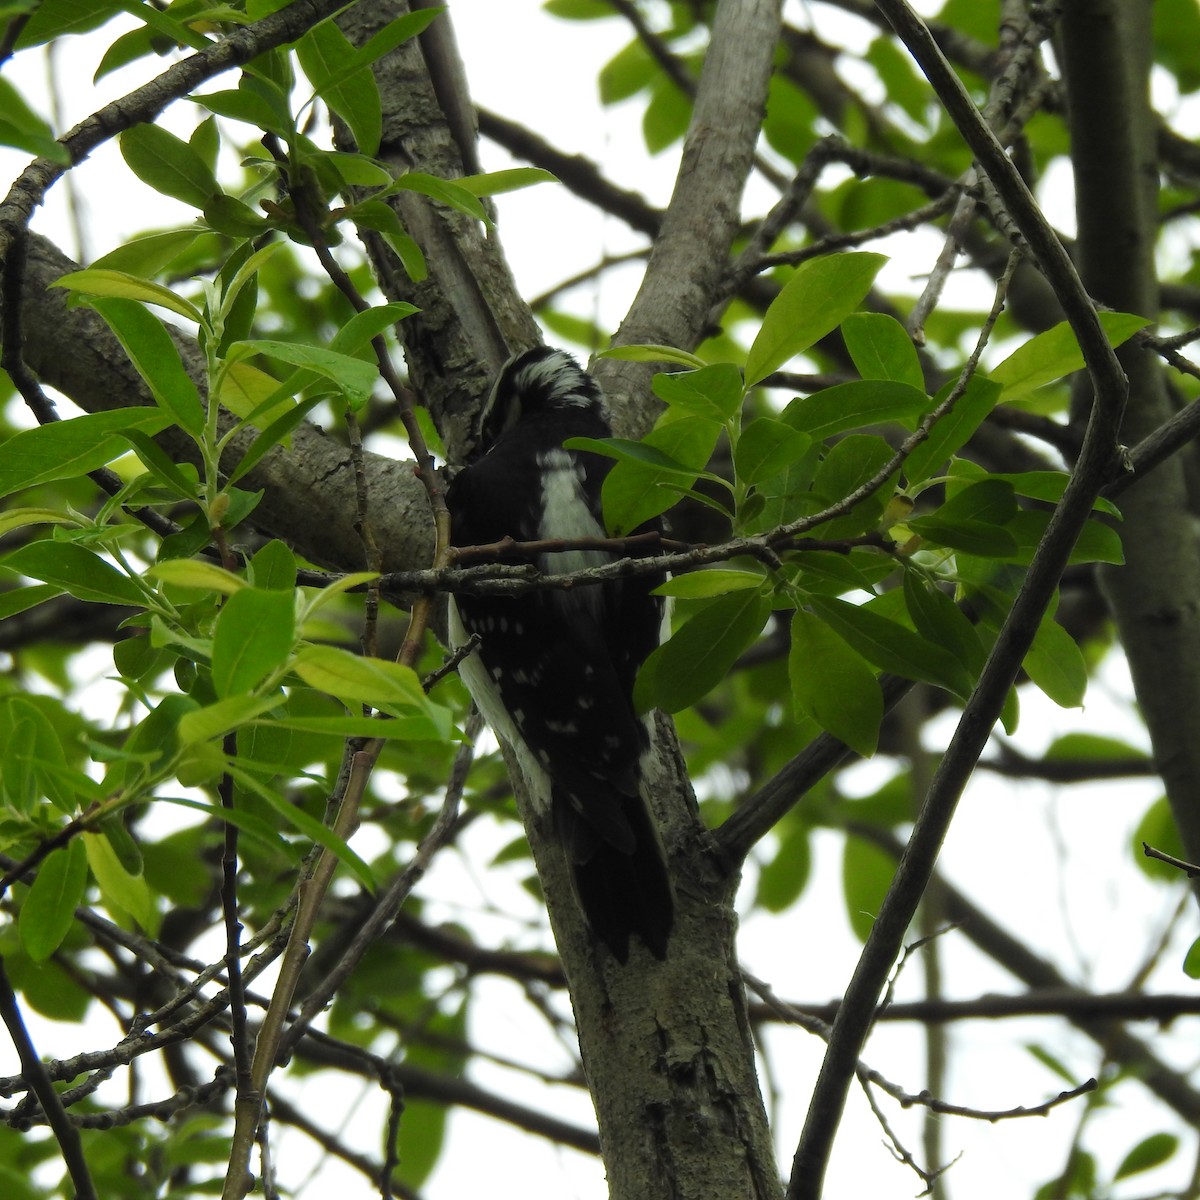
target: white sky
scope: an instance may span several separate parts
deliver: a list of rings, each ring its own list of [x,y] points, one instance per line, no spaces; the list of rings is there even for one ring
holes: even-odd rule
[[[1149,885],[1129,864],[1130,835],[1158,787],[1143,782],[1064,790],[1007,782],[983,773],[969,787],[941,861],[948,877],[1072,978],[1119,990],[1135,974],[1148,941],[1175,905],[1177,893]],[[665,204],[673,181],[674,154],[648,157],[642,147],[638,105],[602,112],[595,94],[595,70],[630,39],[621,21],[568,24],[544,17],[536,0],[452,0],[457,33],[477,102],[532,126],[560,148],[595,159],[614,181]],[[857,953],[840,898],[840,838],[820,835],[814,877],[800,905],[780,919],[757,914],[744,921],[740,945],[746,967],[786,999],[832,1000],[844,989]],[[423,1194],[430,1200],[452,1200],[482,1191],[501,1200],[598,1200],[606,1194],[598,1162],[461,1110],[452,1114],[450,1146]],[[987,1109],[1036,1104],[1065,1086],[1021,1048],[1035,1040],[1051,1048],[1082,1081],[1099,1068],[1093,1043],[1056,1022],[1021,1020],[951,1026],[952,1068],[944,1099]],[[521,288],[533,296],[594,261],[599,251],[617,253],[641,243],[617,223],[546,185],[500,198],[500,228]],[[1058,1109],[1049,1118],[989,1124],[947,1118],[945,1150],[963,1156],[947,1177],[952,1197],[1024,1196],[1060,1170],[1081,1110],[1077,1105]],[[111,145],[77,173],[98,254],[138,230],[191,217],[128,177]],[[911,1196],[920,1189],[914,1176],[891,1160],[876,1123],[855,1091],[842,1130],[828,1182],[828,1197]],[[1104,731],[1141,741],[1122,664],[1109,664],[1081,712],[1063,713],[1029,688],[1023,694],[1022,747],[1035,754],[1065,729]],[[554,1070],[567,1060],[509,983],[487,980],[475,1005],[472,1036],[486,1048]],[[820,1056],[816,1042],[800,1032],[771,1030],[769,1091],[781,1098],[774,1113],[782,1170],[787,1172]],[[522,889],[488,875],[488,895],[462,858],[449,858],[430,874],[423,891],[444,901],[447,915],[476,910],[536,914]],[[1091,1127],[1087,1141],[1109,1171],[1141,1133],[1153,1133],[1168,1122],[1129,1085]],[[922,1034],[916,1025],[888,1025],[873,1037],[865,1055],[869,1063],[913,1093],[922,1089]],[[587,1097],[558,1088],[551,1094],[530,1078],[480,1064],[471,1073],[482,1085],[585,1124],[591,1120]],[[948,995],[959,998],[1017,987],[956,933],[943,940]],[[636,267],[577,297],[577,310],[616,327],[638,280]],[[374,1088],[359,1107],[339,1100],[351,1141],[374,1154],[379,1140],[381,1104]],[[900,248],[884,285],[900,289],[927,268],[938,248],[931,239],[911,238]],[[142,67],[103,81],[100,95],[84,85],[68,89],[69,123],[142,80]],[[1165,990],[1191,989],[1177,966],[1198,925],[1189,909],[1153,982]],[[361,1178],[333,1164],[304,1195],[370,1196]],[[101,50],[79,38],[61,47],[65,80],[89,80]],[[276,1146],[277,1160],[292,1181],[304,1176],[312,1149],[302,1138],[284,1136]],[[60,184],[34,225],[71,248]],[[1196,1052],[1181,1036],[1141,1030],[1170,1062],[1191,1066]],[[1137,1178],[1122,1196],[1182,1187],[1181,1165]],[[66,1055],[80,1031],[39,1026],[39,1050],[45,1055]],[[883,1101],[896,1128],[919,1155],[918,1118]],[[484,863],[496,849],[481,821],[465,844]],[[970,274],[955,279],[948,303],[979,303]],[[900,998],[918,996],[921,971],[914,962],[900,981]],[[191,106],[178,104],[164,122],[185,131],[195,119]],[[848,780],[867,793],[883,776],[868,764]],[[9,180],[24,163],[23,156],[0,152],[0,175]],[[18,80],[34,88],[33,59],[18,62]],[[503,156],[485,143],[485,167],[507,166]],[[511,935],[512,924],[492,916],[497,939]],[[0,1074],[9,1072],[10,1048],[0,1045]],[[761,211],[764,193],[756,189],[746,211]],[[121,171],[119,190],[107,190],[114,167]],[[825,20],[831,10],[817,6],[802,11]],[[932,735],[946,740],[951,728],[941,723]]]

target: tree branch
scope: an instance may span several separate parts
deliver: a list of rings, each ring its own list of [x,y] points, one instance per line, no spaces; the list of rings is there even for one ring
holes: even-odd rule
[[[640,288],[614,340],[614,344],[649,343],[693,348],[704,334],[709,312],[727,273],[729,249],[740,222],[740,198],[753,161],[780,22],[779,0],[723,0],[718,4],[672,197],[667,208]],[[649,401],[653,364],[622,363],[605,359],[594,364],[595,373],[626,424],[618,433],[640,435],[653,423],[656,402]]]
[[[78,1131],[70,1120],[28,1033],[2,959],[0,959],[0,1014],[16,1049],[24,1077],[38,1100],[57,1141],[78,1200],[98,1200],[83,1151]]]
[[[854,1069],[887,975],[930,878],[960,794],[979,757],[1095,499],[1112,474],[1117,452],[1117,430],[1125,400],[1125,379],[1074,268],[1019,175],[918,17],[902,0],[879,0],[879,5],[931,81],[941,101],[998,191],[1020,232],[1034,250],[1075,331],[1097,394],[1078,464],[1040,544],[922,806],[906,850],[846,992],[845,1004],[836,1021],[795,1157],[788,1192],[789,1200],[815,1200],[821,1193],[825,1171]]]

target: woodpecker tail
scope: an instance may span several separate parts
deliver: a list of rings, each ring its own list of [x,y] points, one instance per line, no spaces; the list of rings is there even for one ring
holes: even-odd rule
[[[656,958],[664,961],[674,916],[674,895],[661,842],[645,802],[640,796],[621,797],[615,802],[620,805],[620,824],[628,829],[629,836],[621,836],[619,845],[596,829],[569,799],[555,791],[553,807],[556,823],[571,861],[576,896],[591,929],[623,965],[628,961],[630,936],[637,935]]]

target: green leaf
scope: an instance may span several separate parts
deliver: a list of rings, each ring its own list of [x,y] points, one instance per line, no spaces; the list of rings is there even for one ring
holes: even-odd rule
[[[146,382],[157,404],[174,418],[175,422],[195,439],[202,437],[205,421],[205,410],[196,386],[187,373],[175,343],[161,322],[136,301],[112,297],[95,300],[93,304],[110,326],[138,371]]]
[[[626,438],[612,437],[600,439],[588,437],[572,437],[563,442],[565,449],[582,451],[617,460],[636,464],[674,475],[687,485],[697,478],[698,468],[692,468],[651,444]]]
[[[1167,798],[1162,795],[1148,807],[1131,838],[1134,861],[1141,872],[1149,878],[1159,883],[1176,884],[1181,881],[1181,873],[1179,869],[1145,854],[1143,848],[1145,844],[1173,857],[1187,860],[1187,853],[1184,847]]]
[[[1197,938],[1190,946],[1185,956],[1182,968],[1187,976],[1194,979],[1200,979],[1200,938]]]
[[[544,169],[532,167],[518,167],[456,178],[455,183],[477,197],[491,196],[510,192],[541,183],[555,183],[559,182],[556,176]]]
[[[15,529],[37,524],[78,525],[79,519],[54,509],[42,508],[17,508],[0,513],[0,536]]]
[[[848,920],[855,935],[863,942],[867,940],[896,870],[896,862],[892,857],[872,844],[856,836],[848,835],[843,850],[842,885]]]
[[[62,943],[74,923],[76,909],[82,901],[88,873],[87,857],[82,841],[77,837],[71,839],[65,846],[52,852],[41,865],[19,913],[18,928],[22,944],[34,962],[43,963]]]
[[[229,477],[229,484],[236,483],[252,470],[265,455],[277,445],[288,445],[291,432],[324,397],[320,395],[313,395],[290,407],[272,421],[258,434]],[[264,420],[276,411],[272,406],[267,413],[260,414]],[[258,411],[261,404],[253,411]]]
[[[266,427],[279,419],[291,416],[296,406],[290,396],[293,383],[304,377],[304,372],[295,372],[289,380],[282,383],[274,377],[247,362],[228,362],[220,381],[218,399],[221,405],[244,422],[258,428]]]
[[[1115,528],[1092,518],[1085,523],[1069,557],[1069,563],[1102,562],[1120,565],[1125,561],[1121,537]],[[1022,565],[1031,562],[1037,546],[1044,536],[1052,514],[1042,510],[1021,510],[1005,527],[1017,540],[1018,552],[1011,560]]]
[[[134,126],[120,134],[120,148],[127,165],[136,176],[155,190],[201,211],[213,196],[220,193],[221,189],[213,173],[197,150],[161,126],[147,123]]]
[[[103,466],[126,451],[126,445],[121,435],[126,429],[139,429],[149,433],[158,433],[170,423],[169,418],[155,408],[138,407],[118,409],[75,417],[17,432],[0,445],[0,495],[7,495],[24,488],[61,479],[71,478]]]
[[[862,303],[886,257],[866,251],[825,256],[802,263],[770,305],[748,354],[745,374],[747,387],[754,385],[833,330]]]
[[[190,95],[184,98],[202,106],[218,116],[242,122],[290,141],[294,135],[294,123],[285,108],[272,102],[265,93],[243,86],[234,89],[205,94]]]
[[[703,599],[745,589],[761,589],[765,579],[762,573],[724,568],[705,568],[671,578],[653,590],[658,595],[696,599]]]
[[[235,695],[200,708],[193,707],[180,717],[177,728],[179,745],[183,747],[189,747],[213,740],[253,720],[280,703],[281,698],[278,694],[262,697],[247,695]]]
[[[896,774],[891,775],[874,791],[864,796],[845,799],[842,813],[847,821],[857,824],[864,823],[892,828],[911,822],[914,814],[914,785],[906,764],[902,764]]]
[[[373,338],[391,328],[399,321],[419,311],[413,304],[398,302],[371,308],[356,314],[340,328],[330,343],[330,349],[341,354],[355,355],[369,345]]]
[[[488,219],[487,212],[477,197],[468,189],[460,186],[456,180],[442,179],[424,172],[410,171],[400,176],[376,197],[381,197],[400,191],[410,191],[424,195],[485,223]]]
[[[671,408],[688,415],[724,424],[740,410],[744,398],[740,371],[730,363],[720,363],[694,370],[657,374],[652,381],[652,391]]]
[[[910,454],[905,462],[904,473],[910,483],[920,482],[928,478],[968,441],[996,404],[1000,391],[1000,385],[977,374],[970,380],[964,392],[957,400],[953,409],[934,424],[927,439]],[[937,393],[932,407],[936,408],[947,399],[957,382],[952,380]]]
[[[235,342],[229,349],[230,358],[237,359],[253,354],[261,354],[269,358],[307,369],[332,382],[351,407],[357,411],[368,401],[378,375],[376,364],[317,346],[263,339]]]
[[[814,596],[810,599],[812,609],[869,662],[893,674],[934,684],[964,698],[971,692],[971,681],[965,668],[944,648],[927,640],[908,628],[863,606],[830,597]]]
[[[169,559],[155,564],[146,571],[146,575],[168,585],[219,593],[230,596],[248,586],[244,579],[210,562],[187,559]]]
[[[908,520],[905,524],[910,531],[936,544],[982,557],[1010,558],[1016,554],[1018,547],[1014,536],[1002,527],[988,522],[966,518],[947,518],[940,512],[929,516]]]
[[[222,324],[222,354],[226,346],[249,335],[258,301],[258,277],[267,264],[283,247],[283,242],[274,240],[254,251],[249,244],[240,246],[223,264],[218,275],[218,287],[220,295],[219,311]]]
[[[802,608],[793,614],[788,662],[793,701],[799,718],[809,717],[860,755],[868,757],[875,752],[883,711],[883,697],[873,670],[828,624]]]
[[[290,594],[296,585],[297,571],[295,556],[285,543],[273,538],[254,553],[249,566],[248,577],[256,588],[261,588],[286,591]]]
[[[1088,681],[1086,660],[1073,638],[1051,617],[1047,616],[1041,623],[1023,663],[1025,669],[1035,684],[1060,707],[1082,707]]]
[[[107,817],[100,822],[98,828],[108,840],[121,864],[132,874],[141,874],[144,864],[140,848],[126,826],[120,814]]]
[[[181,500],[196,500],[198,491],[198,481],[195,475],[195,469],[189,464],[182,469],[171,459],[153,439],[138,431],[127,430],[122,435],[128,442],[146,470]]]
[[[163,38],[180,46],[189,46],[195,49],[202,49],[209,45],[209,40],[190,23],[182,19],[177,20],[171,12],[164,11],[154,5],[143,3],[138,0],[122,0],[121,7]],[[180,16],[195,16],[200,10],[200,5],[174,4],[170,7],[180,12]],[[152,48],[157,49],[157,45],[152,41]]]
[[[449,711],[438,705],[428,704],[424,712],[412,712],[395,717],[388,715],[382,718],[348,716],[334,717],[314,717],[290,716],[285,712],[271,716],[270,726],[341,738],[376,738],[406,740],[445,741],[450,737],[453,727]]]
[[[1118,1167],[1114,1176],[1115,1181],[1158,1167],[1173,1157],[1179,1148],[1179,1138],[1175,1135],[1164,1131],[1146,1137],[1128,1152]]]
[[[797,84],[794,72],[788,72],[789,78],[780,70],[772,74],[769,82],[765,117],[762,126],[762,135],[772,148],[798,166],[815,144],[822,121],[821,115],[809,91]],[[849,129],[843,125],[843,132],[849,134]]]
[[[889,315],[877,313],[852,313],[842,322],[842,334],[853,362],[864,380],[883,380],[906,384],[924,393],[924,378],[916,348],[907,332],[899,322]]]
[[[734,449],[734,461],[737,478],[744,485],[753,486],[779,474],[804,456],[814,440],[808,434],[792,428],[784,422],[761,416],[744,427]]]
[[[23,814],[30,812],[38,799],[38,783],[34,762],[37,749],[38,731],[36,723],[30,716],[21,716],[10,720],[8,736],[0,751],[0,763],[4,769],[0,774],[0,795],[10,807]]]
[[[1054,504],[1061,500],[1071,476],[1063,471],[1029,471],[1014,473],[993,473],[990,478],[1011,484],[1017,495]],[[1104,497],[1097,497],[1094,506],[1095,510],[1120,519],[1120,510],[1113,502]]]
[[[212,676],[217,695],[223,698],[252,691],[270,675],[283,666],[291,652],[295,638],[295,602],[291,591],[244,588],[230,596],[222,606],[215,625],[212,656]]]
[[[904,383],[872,380],[841,384],[792,401],[783,411],[782,420],[795,429],[807,431],[815,440],[823,440],[842,432],[867,426],[894,422],[912,430],[921,415],[932,406],[930,399],[923,390]]]
[[[88,864],[110,911],[115,908],[133,917],[144,930],[153,936],[157,929],[158,917],[146,880],[141,874],[133,874],[126,869],[107,837],[103,833],[85,832],[82,836]]]
[[[649,343],[637,343],[618,346],[599,352],[597,357],[641,363],[674,363],[690,369],[701,369],[705,367],[704,361],[694,354],[671,346]]]
[[[989,373],[992,380],[1001,385],[1003,402],[1011,402],[1021,398],[1038,388],[1083,368],[1084,358],[1070,325],[1065,321],[1034,337],[1016,350]],[[1111,345],[1119,346],[1136,332],[1150,323],[1146,318],[1125,313],[1101,312],[1097,317]]]
[[[317,93],[349,126],[359,151],[373,157],[378,150],[382,131],[382,108],[378,88],[368,66],[359,62],[353,46],[331,19],[326,19],[311,28],[294,46],[304,71]]]
[[[841,501],[878,475],[894,458],[893,450],[883,438],[864,434],[849,434],[829,446],[812,477],[809,513],[815,508]],[[817,526],[811,531],[815,536],[832,537],[854,536],[876,526],[884,511],[884,498],[891,494],[891,485],[886,484],[856,505],[848,514]]]
[[[19,92],[7,79],[0,77],[0,125],[0,143],[14,147],[35,155],[47,157],[68,167],[71,163],[70,151],[55,139],[51,126],[28,106]]]
[[[308,645],[299,652],[295,667],[296,673],[310,686],[345,700],[362,702],[385,710],[392,706],[425,708],[426,699],[418,677],[412,669],[387,660],[356,655],[334,646]]]
[[[776,855],[760,869],[755,896],[756,903],[768,912],[777,913],[783,912],[797,900],[807,884],[811,871],[810,828],[806,825],[794,819],[786,823]]]
[[[655,707],[673,713],[696,703],[723,680],[738,657],[757,639],[769,612],[769,601],[757,591],[741,590],[721,597],[702,609],[683,624],[667,641],[652,652],[638,675],[634,698],[638,711],[645,712]]]
[[[187,252],[193,250],[206,238],[193,226],[185,228],[162,231],[133,238],[96,259],[88,270],[104,268],[123,272],[141,278],[148,278],[159,273]]]
[[[635,37],[605,64],[601,68],[597,80],[601,103],[607,106],[632,97],[648,85],[658,69],[651,56],[640,39]]]
[[[204,223],[210,230],[230,238],[241,239],[257,238],[276,226],[271,220],[236,197],[221,193],[211,198],[204,206],[202,212]]]
[[[395,48],[423,32],[445,10],[445,6],[431,6],[391,19],[384,28],[374,35],[354,54],[352,63],[348,65],[348,69],[355,69],[372,64]]]
[[[203,323],[202,314],[194,305],[165,286],[121,270],[93,267],[64,275],[55,280],[51,286],[68,288],[87,295],[121,298],[159,306],[198,323]]]
[[[1144,750],[1128,742],[1112,737],[1086,732],[1073,732],[1058,737],[1048,746],[1043,756],[1043,761],[1055,762],[1104,761],[1143,761],[1149,767],[1151,763]]]
[[[26,545],[0,559],[0,567],[17,572],[56,586],[79,599],[92,602],[142,606],[146,598],[140,587],[128,576],[94,553],[74,543],[41,540]]]
[[[0,620],[32,608],[62,593],[63,589],[50,585],[35,585],[11,589],[0,594]]]
[[[672,507],[678,497],[667,485],[693,480],[710,458],[721,430],[719,425],[710,420],[688,416],[675,417],[669,412],[640,444],[650,451],[660,451],[675,466],[654,466],[649,462],[620,461],[609,473],[602,484],[602,503],[609,532],[615,536],[631,532],[644,522]],[[691,476],[680,476],[678,465],[688,468]]]
[[[286,821],[311,840],[329,850],[345,865],[350,869],[368,891],[375,891],[377,884],[371,869],[344,839],[305,811],[262,783],[250,773],[239,768],[236,763],[230,763],[230,772],[241,785],[265,801]]]
[[[566,20],[585,21],[613,17],[614,11],[608,0],[545,0],[542,7],[547,13]]]
[[[932,643],[946,648],[965,668],[973,681],[977,678],[984,664],[986,653],[977,629],[947,594],[913,570],[904,573],[903,590],[906,607],[919,634]]]
[[[123,10],[124,5],[117,0],[44,0],[34,8],[28,22],[21,31],[16,43],[18,49],[35,46],[73,34],[80,34],[95,29]]]
[[[351,207],[347,214],[359,225],[379,232],[399,259],[405,271],[413,282],[421,282],[427,277],[427,265],[419,245],[407,232],[395,210],[384,202],[372,198]]]

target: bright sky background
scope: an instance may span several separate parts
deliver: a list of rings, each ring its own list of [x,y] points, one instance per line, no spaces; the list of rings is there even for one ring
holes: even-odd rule
[[[1128,865],[1131,833],[1158,786],[1126,783],[1059,791],[981,773],[969,788],[941,861],[948,877],[1068,974],[1105,990],[1122,988],[1137,970],[1150,934],[1163,927],[1179,896],[1148,884]],[[477,102],[530,125],[558,147],[598,161],[612,180],[665,204],[673,181],[673,153],[650,159],[643,150],[637,102],[603,112],[596,99],[596,70],[631,37],[623,21],[569,24],[545,17],[536,0],[453,0],[451,10]],[[822,1001],[838,997],[852,971],[858,947],[848,931],[840,885],[840,838],[821,835],[813,878],[801,904],[781,919],[755,915],[744,922],[740,945],[744,965],[783,998]],[[530,1200],[601,1200],[606,1194],[599,1162],[471,1113],[453,1113],[449,1149],[423,1194],[430,1200],[454,1200],[477,1193]],[[951,1026],[952,1071],[944,1099],[988,1109],[1037,1104],[1065,1086],[1021,1048],[1037,1040],[1053,1049],[1081,1081],[1097,1070],[1098,1050],[1060,1022],[1008,1021]],[[535,295],[594,261],[598,252],[619,253],[641,243],[619,223],[571,200],[562,189],[545,185],[500,199],[500,231],[524,294]],[[945,1151],[963,1156],[947,1177],[953,1197],[1025,1196],[1060,1169],[1080,1113],[1069,1105],[1042,1119],[987,1124],[947,1118]],[[191,215],[130,179],[111,144],[76,174],[96,255],[137,231]],[[1022,696],[1021,746],[1034,755],[1067,728],[1109,732],[1145,743],[1133,713],[1125,666],[1111,662],[1091,690],[1083,712],[1063,713],[1030,688]],[[914,1175],[893,1162],[860,1092],[854,1091],[833,1162],[828,1197],[911,1196],[920,1189]],[[448,859],[422,885],[426,896],[443,898],[448,916],[473,912],[504,938],[513,927],[486,912],[537,913],[514,877],[501,893],[489,872],[487,894],[466,861],[486,862],[495,850],[494,832],[481,821],[469,833],[464,856]],[[507,982],[487,980],[474,1011],[473,1039],[500,1054],[556,1071],[568,1060]],[[774,1029],[767,1034],[773,1071],[763,1084],[778,1103],[772,1114],[786,1174],[820,1058],[820,1044],[803,1033]],[[1116,1157],[1164,1122],[1133,1085],[1118,1092],[1121,1101],[1092,1124],[1088,1143]],[[919,1026],[883,1026],[867,1046],[866,1061],[913,1093],[922,1090],[923,1037]],[[585,1094],[545,1088],[529,1077],[481,1065],[472,1074],[483,1085],[587,1125],[592,1118]],[[949,997],[1016,990],[1013,982],[953,932],[943,940]],[[638,279],[636,267],[577,296],[577,308],[616,328]],[[939,248],[931,238],[911,237],[886,249],[897,256],[884,287],[915,289]],[[376,1152],[382,1109],[376,1089],[367,1089],[360,1106],[350,1094],[342,1107],[352,1143]],[[100,97],[86,87],[68,89],[66,126],[141,81],[144,65],[102,81]],[[1198,931],[1195,910],[1188,910],[1154,981],[1168,991],[1195,987],[1179,970],[1183,950]],[[90,79],[103,45],[75,39],[59,48],[64,79]],[[312,1162],[311,1145],[299,1136],[281,1135],[275,1153],[286,1180],[303,1178]],[[304,1195],[369,1196],[361,1178],[334,1164]],[[64,213],[66,189],[59,184],[34,225],[72,251]],[[36,1024],[40,1052],[58,1057],[84,1047],[72,1043],[90,1032]],[[1195,1044],[1148,1028],[1140,1030],[1171,1063],[1192,1064]],[[919,1156],[919,1119],[883,1101],[895,1127]],[[1177,1164],[1173,1172],[1139,1177],[1130,1195],[1181,1185]],[[979,304],[976,280],[968,272],[955,279],[948,301]],[[881,766],[864,765],[846,783],[868,793],[885,775]],[[180,102],[165,117],[167,126],[186,131],[196,118],[192,106]],[[919,996],[920,968],[913,962],[900,981],[898,998]],[[6,182],[23,166],[23,157],[0,151],[0,172]],[[830,18],[830,8],[793,6],[797,20]],[[746,210],[759,212],[770,196],[756,183]],[[484,143],[485,167],[507,166],[503,155]],[[0,1073],[12,1069],[7,1045],[0,1047]],[[952,726],[944,721],[932,733],[944,745]],[[26,62],[17,79],[34,87]],[[115,166],[121,173],[117,190],[108,190]]]

